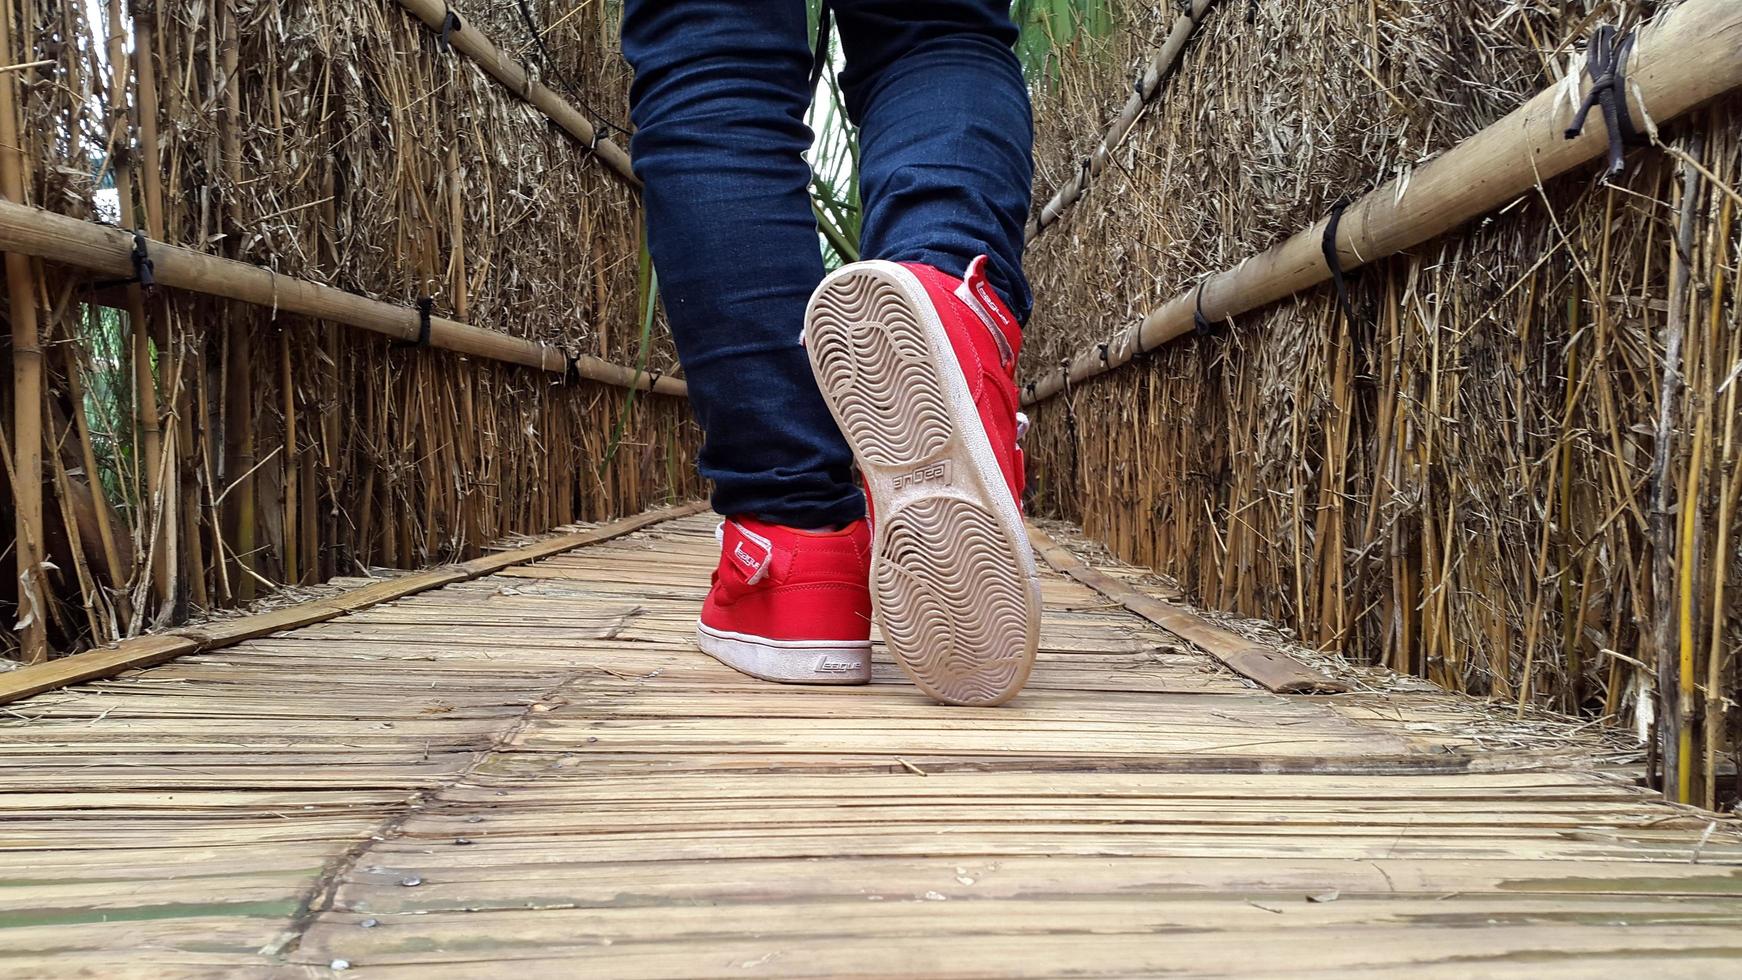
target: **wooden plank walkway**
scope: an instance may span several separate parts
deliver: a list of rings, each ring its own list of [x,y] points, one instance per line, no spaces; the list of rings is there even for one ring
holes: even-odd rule
[[[1270,695],[1080,583],[1048,573],[1042,656],[1028,691],[1009,709],[948,709],[927,702],[884,660],[868,688],[792,689],[744,679],[693,650],[691,627],[713,560],[712,519],[703,515],[307,627],[0,707],[0,977],[657,977],[1253,974],[1596,975],[1641,969],[1666,977],[1734,972],[1742,955],[1742,838],[1731,823],[1660,803],[1633,785],[1624,750],[1573,721],[1527,720],[1376,674],[1350,674],[1360,691],[1331,697]],[[1091,556],[1093,566],[1135,582],[1134,574]]]

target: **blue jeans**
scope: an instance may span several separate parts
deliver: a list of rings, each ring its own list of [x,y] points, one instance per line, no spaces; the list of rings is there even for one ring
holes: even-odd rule
[[[806,303],[825,272],[808,195],[810,130],[805,123],[813,52],[804,0],[626,0],[621,45],[636,74],[631,92],[633,168],[643,181],[649,244],[671,328],[705,442],[697,466],[714,483],[714,509],[807,529],[844,524],[864,516],[864,500],[851,475],[851,455],[816,386],[799,340]],[[1018,33],[1008,17],[1008,0],[832,0],[847,64],[840,77],[850,118],[861,131],[862,257],[927,263],[959,278],[975,255],[989,255],[989,279],[1021,321],[1032,302],[1020,264],[1032,179],[1032,120],[1026,86],[1012,47]]]

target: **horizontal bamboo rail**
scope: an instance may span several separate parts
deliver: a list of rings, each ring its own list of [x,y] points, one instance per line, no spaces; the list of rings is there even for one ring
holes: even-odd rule
[[[1429,240],[1513,200],[1539,184],[1605,154],[1609,137],[1598,113],[1593,113],[1580,136],[1568,140],[1564,132],[1590,81],[1582,71],[1540,93],[1512,113],[1409,174],[1386,183],[1345,209],[1337,228],[1336,246],[1343,269],[1357,267]],[[1213,323],[1256,309],[1330,280],[1322,249],[1328,218],[1181,293],[1108,341],[1083,352],[1026,391],[1025,405],[1056,396],[1065,386],[1121,367],[1139,354],[1192,332],[1199,299],[1205,317]],[[1626,69],[1628,104],[1634,118],[1664,122],[1742,85],[1742,4],[1732,0],[1690,0],[1641,28]]]
[[[1191,0],[1190,7],[1178,13],[1164,43],[1154,52],[1120,112],[1109,126],[1099,145],[1065,185],[1058,190],[1025,227],[1025,242],[1032,242],[1086,194],[1094,179],[1106,169],[1113,151],[1121,144],[1144,110],[1158,96],[1161,85],[1178,61],[1191,37],[1216,0]]]
[[[250,639],[327,620],[403,597],[492,574],[510,566],[527,563],[625,535],[657,523],[698,513],[706,509],[706,502],[696,501],[657,509],[582,531],[563,534],[522,547],[367,585],[333,597],[296,604],[265,613],[224,620],[126,640],[111,647],[89,651],[0,674],[0,704],[88,680],[99,679],[196,653],[228,646]]]
[[[406,342],[418,341],[423,328],[418,310],[367,297],[322,284],[280,275],[264,267],[148,240],[147,249],[158,285],[224,298],[358,328]],[[133,275],[135,238],[128,231],[0,200],[0,251],[36,257],[118,277]],[[569,356],[558,348],[434,315],[429,318],[428,345],[473,357],[511,363],[566,376]],[[687,398],[687,386],[682,380],[650,374],[589,355],[575,357],[574,368],[581,379]]]
[[[447,33],[451,46],[469,57],[507,89],[545,115],[560,128],[589,149],[603,163],[627,184],[638,190],[642,185],[634,175],[628,153],[613,141],[600,135],[591,120],[557,93],[530,76],[523,67],[505,55],[489,38],[472,26],[472,21],[445,0],[397,0],[403,7],[439,34],[451,9],[459,18],[459,26]]]

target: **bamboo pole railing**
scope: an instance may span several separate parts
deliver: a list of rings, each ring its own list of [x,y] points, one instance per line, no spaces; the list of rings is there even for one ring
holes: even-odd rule
[[[1601,156],[1607,150],[1609,135],[1595,112],[1579,136],[1568,140],[1563,132],[1590,82],[1582,70],[1537,95],[1499,121],[1410,173],[1389,181],[1346,208],[1338,224],[1335,245],[1343,269],[1354,268],[1422,243],[1502,206],[1541,183]],[[1027,389],[1023,403],[1032,405],[1058,394],[1067,386],[1121,367],[1143,352],[1192,332],[1199,301],[1205,318],[1214,323],[1250,311],[1330,280],[1322,249],[1327,217],[1266,251],[1185,290],[1103,344],[1095,345]],[[1742,86],[1742,4],[1732,0],[1690,0],[1641,27],[1625,72],[1629,110],[1637,120],[1667,121],[1715,97]]]
[[[1098,146],[1068,182],[1056,192],[1025,227],[1025,242],[1032,242],[1084,196],[1093,182],[1108,166],[1113,152],[1119,147],[1144,110],[1152,103],[1215,0],[1191,0],[1190,6],[1177,15],[1164,42],[1151,56],[1122,109],[1109,126]]]
[[[506,55],[457,8],[445,0],[398,0],[401,6],[439,34],[450,11],[459,18],[459,26],[449,30],[447,35],[451,46],[471,59],[505,88],[542,113],[591,152],[630,187],[639,190],[641,183],[634,175],[629,155],[622,147],[600,134],[590,119],[556,92],[531,77],[525,69]]]
[[[423,328],[418,310],[367,297],[322,284],[281,275],[252,264],[149,240],[145,241],[158,285],[228,299],[345,325],[406,342],[418,342]],[[36,257],[118,277],[132,276],[135,237],[126,231],[10,202],[0,202],[0,250],[12,255]],[[477,358],[525,366],[562,376],[569,370],[569,355],[555,347],[431,314],[427,345]],[[682,380],[644,372],[585,354],[573,359],[576,375],[595,382],[687,398],[687,386]]]

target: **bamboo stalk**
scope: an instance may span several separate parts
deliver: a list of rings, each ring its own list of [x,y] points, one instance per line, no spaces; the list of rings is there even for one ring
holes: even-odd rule
[[[1724,394],[1724,429],[1719,466],[1714,479],[1718,494],[1716,520],[1717,538],[1714,550],[1710,634],[1707,646],[1705,717],[1704,805],[1715,809],[1719,804],[1717,789],[1718,756],[1724,730],[1723,721],[1726,711],[1724,673],[1727,650],[1724,637],[1725,601],[1732,544],[1730,538],[1737,500],[1742,490],[1742,467],[1738,466],[1737,428],[1742,412],[1738,405],[1738,389],[1742,387],[1742,378],[1731,380]],[[1728,357],[1731,363],[1742,365],[1742,331],[1731,330]],[[1721,213],[1719,243],[1727,242],[1731,219],[1731,206],[1727,201]],[[1712,309],[1717,312],[1722,297],[1721,285],[1714,292]],[[1722,266],[1721,251],[1715,264]]]
[[[1409,174],[1383,184],[1346,209],[1338,226],[1335,246],[1343,269],[1356,268],[1433,238],[1506,203],[1543,182],[1603,155],[1609,143],[1604,127],[1594,121],[1574,140],[1563,136],[1575,104],[1589,84],[1582,71],[1535,96],[1517,110]],[[1330,280],[1322,249],[1327,217],[1267,251],[1209,277],[1160,306],[1102,346],[1094,344],[1071,360],[1068,367],[1031,385],[1023,401],[1031,405],[1059,394],[1067,379],[1074,384],[1125,365],[1138,354],[1191,333],[1199,302],[1208,321],[1220,322]],[[1742,5],[1729,0],[1689,0],[1641,28],[1626,69],[1630,110],[1636,119],[1649,117],[1660,124],[1742,84]]]
[[[268,309],[336,322],[403,341],[415,341],[421,332],[417,310],[366,297],[328,286],[277,274],[268,269],[159,242],[147,242],[160,286],[240,301]],[[60,262],[108,275],[131,275],[134,237],[121,230],[12,203],[0,201],[0,249]],[[567,369],[566,354],[547,345],[432,315],[428,345],[478,358],[531,367],[562,376]],[[687,398],[687,385],[680,379],[652,375],[587,354],[576,357],[575,369],[581,379]]]
[[[281,505],[283,540],[284,582],[297,584],[301,578],[298,531],[298,441],[294,376],[289,331],[281,331],[279,337],[279,383],[282,402],[283,431],[285,452],[281,490]]]
[[[639,191],[641,184],[634,174],[628,153],[610,139],[598,133],[592,121],[554,91],[530,77],[522,66],[513,61],[476,28],[471,17],[460,14],[460,26],[449,33],[449,43],[511,92],[541,112],[560,128],[584,146],[627,185]],[[459,12],[449,0],[397,0],[402,7],[439,34],[450,10]]]
[[[468,284],[465,272],[465,215],[464,198],[461,186],[461,165],[456,135],[448,150],[447,168],[450,220],[450,258],[448,271],[451,295],[451,304],[456,318],[463,321],[467,318],[469,305]]]
[[[1095,178],[1105,170],[1113,154],[1148,106],[1152,103],[1215,0],[1190,0],[1188,7],[1177,15],[1166,39],[1152,55],[1134,86],[1133,91],[1095,149],[1069,181],[1054,194],[1025,226],[1025,242],[1032,242],[1084,196]]]
[[[191,567],[183,568],[184,534],[193,530],[181,501],[184,488],[175,471],[190,472],[191,446],[191,421],[187,406],[187,388],[180,383],[180,366],[186,362],[185,352],[171,344],[172,315],[164,299],[151,296],[150,309],[157,314],[142,321],[157,344],[158,357],[173,367],[162,377],[175,426],[163,451],[170,454],[159,467],[161,499],[154,495],[153,507],[161,511],[164,552],[161,565],[168,577],[162,587],[177,620],[186,618]],[[162,189],[163,175],[158,130],[160,111],[156,78],[158,5],[152,0],[131,0],[130,11],[134,25],[135,57],[133,63],[137,86],[137,122],[140,152],[147,164],[135,170],[143,194],[146,233],[152,238],[166,239],[166,216]]]
[[[96,606],[97,587],[84,552],[85,546],[80,530],[72,483],[62,459],[59,440],[55,439],[57,445],[48,455],[68,543],[69,553],[79,585],[80,599],[86,615],[87,625],[94,637],[105,637],[103,618]],[[55,438],[52,433],[53,423],[51,419],[51,439]]]
[[[125,294],[130,330],[130,358],[133,368],[135,422],[138,432],[140,452],[138,470],[143,471],[144,491],[140,497],[144,514],[161,499],[158,462],[163,452],[156,382],[142,292],[138,283],[128,283]],[[108,57],[112,71],[111,97],[113,116],[114,171],[120,220],[126,227],[138,227],[133,196],[132,158],[133,145],[129,112],[126,107],[131,75],[125,46],[128,32],[123,20],[121,0],[108,0]],[[158,548],[156,534],[148,533],[141,542],[139,558],[147,564],[153,588],[159,599],[167,601],[173,594],[172,571],[164,555]],[[130,277],[133,273],[131,251],[125,267],[114,271],[115,275]],[[151,528],[150,518],[142,518],[136,526]],[[142,605],[135,608],[142,613],[146,612]]]
[[[81,465],[97,503],[95,515],[106,571],[118,597],[125,600],[124,585],[131,572],[127,562],[123,561],[116,537],[109,507],[103,497],[90,426],[85,407],[85,389],[76,352],[69,344],[65,350],[65,374],[75,427],[76,437],[81,453]],[[124,602],[119,614],[124,621],[127,614]]]
[[[1699,174],[1684,164],[1680,193],[1678,230],[1671,247],[1671,288],[1662,341],[1662,376],[1651,475],[1650,535],[1652,562],[1652,646],[1655,653],[1662,767],[1662,791],[1680,796],[1685,775],[1680,757],[1681,699],[1675,695],[1682,675],[1672,638],[1675,634],[1676,607],[1675,531],[1671,521],[1670,507],[1680,393],[1687,380],[1683,372],[1683,353],[1690,277],[1689,259],[1692,246]],[[1682,507],[1691,508],[1695,503],[1683,490]]]
[[[1695,570],[1700,561],[1696,540],[1700,512],[1699,495],[1707,430],[1707,415],[1702,413],[1696,423],[1689,457],[1680,516],[1681,527],[1677,558],[1678,634],[1677,709],[1675,715],[1677,723],[1677,759],[1675,800],[1685,803],[1692,802],[1693,778],[1697,756],[1694,750],[1696,667],[1695,631],[1697,624],[1694,606]]]
[[[255,541],[256,537],[254,399],[252,326],[246,322],[247,315],[230,315],[224,329],[223,471],[224,483],[223,532],[235,554],[241,574],[237,575],[237,599],[245,603],[255,597]],[[238,244],[245,226],[239,200],[242,177],[242,147],[237,11],[220,8],[222,23],[222,99],[223,117],[222,166],[229,192],[224,194],[229,242]],[[152,238],[162,237],[154,230]]]
[[[161,159],[158,150],[158,125],[159,105],[154,64],[156,48],[155,2],[151,0],[131,0],[136,44],[135,70],[138,94],[138,123],[141,150],[145,157],[147,166],[141,180],[146,214],[146,226],[149,237],[160,240],[165,237],[164,206],[158,168]]]
[[[8,249],[4,260],[10,307],[13,402],[13,484],[18,584],[18,629],[23,663],[45,661],[49,654],[47,640],[48,594],[44,587],[42,558],[45,536],[42,492],[43,482],[43,367],[35,280],[28,255]],[[0,194],[9,202],[24,202],[24,152],[20,141],[16,89],[20,74],[8,73],[0,77]],[[0,57],[12,58],[10,5],[0,13]]]

